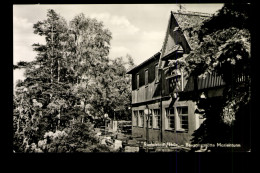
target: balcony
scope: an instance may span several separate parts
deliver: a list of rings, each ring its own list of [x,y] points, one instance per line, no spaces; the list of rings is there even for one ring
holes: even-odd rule
[[[155,81],[145,86],[139,87],[139,89],[133,90],[132,93],[132,104],[137,103],[153,100],[160,98],[159,85],[161,83],[155,83]]]

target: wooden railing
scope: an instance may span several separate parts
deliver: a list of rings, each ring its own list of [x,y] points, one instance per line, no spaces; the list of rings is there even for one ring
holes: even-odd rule
[[[136,103],[143,102],[151,100],[156,99],[157,95],[156,97],[156,90],[158,90],[157,86],[158,87],[159,87],[157,83],[155,83],[155,81],[151,83],[146,86],[143,86],[138,89],[132,91],[132,103]]]
[[[223,86],[225,85],[225,83],[222,77],[217,75],[216,73],[211,73],[213,74],[208,74],[205,78],[201,77],[197,77],[197,80],[196,78],[191,76],[187,79],[181,79],[180,83],[184,86],[177,90],[175,88],[175,92],[183,92],[194,91],[195,89],[195,84],[197,84],[197,89],[199,90]],[[143,86],[138,89],[132,91],[132,103],[138,103],[153,100],[160,98],[160,91],[159,87],[160,83],[155,83],[155,81],[145,86]],[[164,88],[164,92],[163,96],[170,94],[169,87],[168,82],[170,81],[166,81],[163,86]],[[241,75],[236,77],[236,82],[241,83],[239,82],[244,82],[246,78],[245,75]]]
[[[226,84],[221,76],[220,76],[215,73],[211,73],[213,74],[208,74],[205,78],[201,77],[197,77],[197,88],[198,90],[210,88],[222,86],[226,85]],[[189,77],[187,84],[185,87],[184,91],[193,91],[195,86],[195,78],[191,76],[192,77]],[[239,83],[244,82],[246,80],[246,76],[243,74],[236,76],[236,81],[234,82]]]

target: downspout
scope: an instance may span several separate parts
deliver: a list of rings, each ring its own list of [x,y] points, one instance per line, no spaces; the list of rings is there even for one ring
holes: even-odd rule
[[[161,142],[163,141],[163,137],[162,124],[162,117],[163,119],[162,114],[162,87],[163,89],[162,79],[163,69],[162,58],[164,54],[165,50],[165,46],[167,43],[167,36],[169,35],[169,31],[171,22],[172,13],[170,13],[170,18],[169,16],[168,24],[164,40],[163,45],[161,52],[161,54],[159,60],[158,66],[158,70],[160,70],[160,96],[161,94],[160,99],[160,112],[161,116],[160,121],[160,138]]]
[[[162,80],[163,82],[162,78],[163,70],[161,67],[160,71],[161,75],[160,73],[161,77],[161,83],[160,96],[161,94],[160,101],[160,112],[161,116],[160,121],[160,129],[161,135],[160,133],[161,141],[162,143],[163,141],[163,132],[162,128],[163,128],[162,124],[163,120],[162,122],[163,117],[162,114],[163,116],[162,111],[162,99],[163,95],[162,94],[163,85],[162,82],[163,84]]]

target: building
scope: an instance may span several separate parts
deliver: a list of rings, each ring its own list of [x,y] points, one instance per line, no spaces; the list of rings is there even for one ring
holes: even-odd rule
[[[197,110],[196,102],[192,100],[192,96],[195,94],[203,95],[204,93],[208,97],[215,97],[222,96],[223,89],[225,84],[222,79],[214,74],[208,75],[205,79],[194,76],[185,77],[182,71],[177,69],[177,73],[171,74],[167,72],[169,60],[175,60],[181,58],[190,53],[191,50],[195,49],[198,41],[197,39],[190,36],[186,30],[195,27],[211,16],[207,14],[186,12],[171,12],[170,15],[164,42],[161,50],[139,65],[128,71],[128,74],[132,74],[132,136],[139,137],[145,140],[147,137],[147,120],[144,111],[147,106],[151,111],[150,117],[148,121],[148,130],[149,142],[170,142],[180,144],[190,143],[191,135],[201,124],[204,120],[204,117],[194,112]],[[175,86],[173,80],[179,80]]]

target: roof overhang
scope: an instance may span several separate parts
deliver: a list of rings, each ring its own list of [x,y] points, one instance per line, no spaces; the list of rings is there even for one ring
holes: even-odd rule
[[[179,55],[183,55],[184,53],[184,51],[182,50],[176,50],[172,52],[163,57],[162,58],[163,61],[167,60],[171,57],[173,57],[171,56],[175,54]]]
[[[126,74],[131,74],[136,70],[140,68],[146,64],[154,59],[156,59],[158,55],[160,55],[161,52],[158,52],[151,57],[143,62],[137,66],[132,68],[133,69],[128,70]]]

